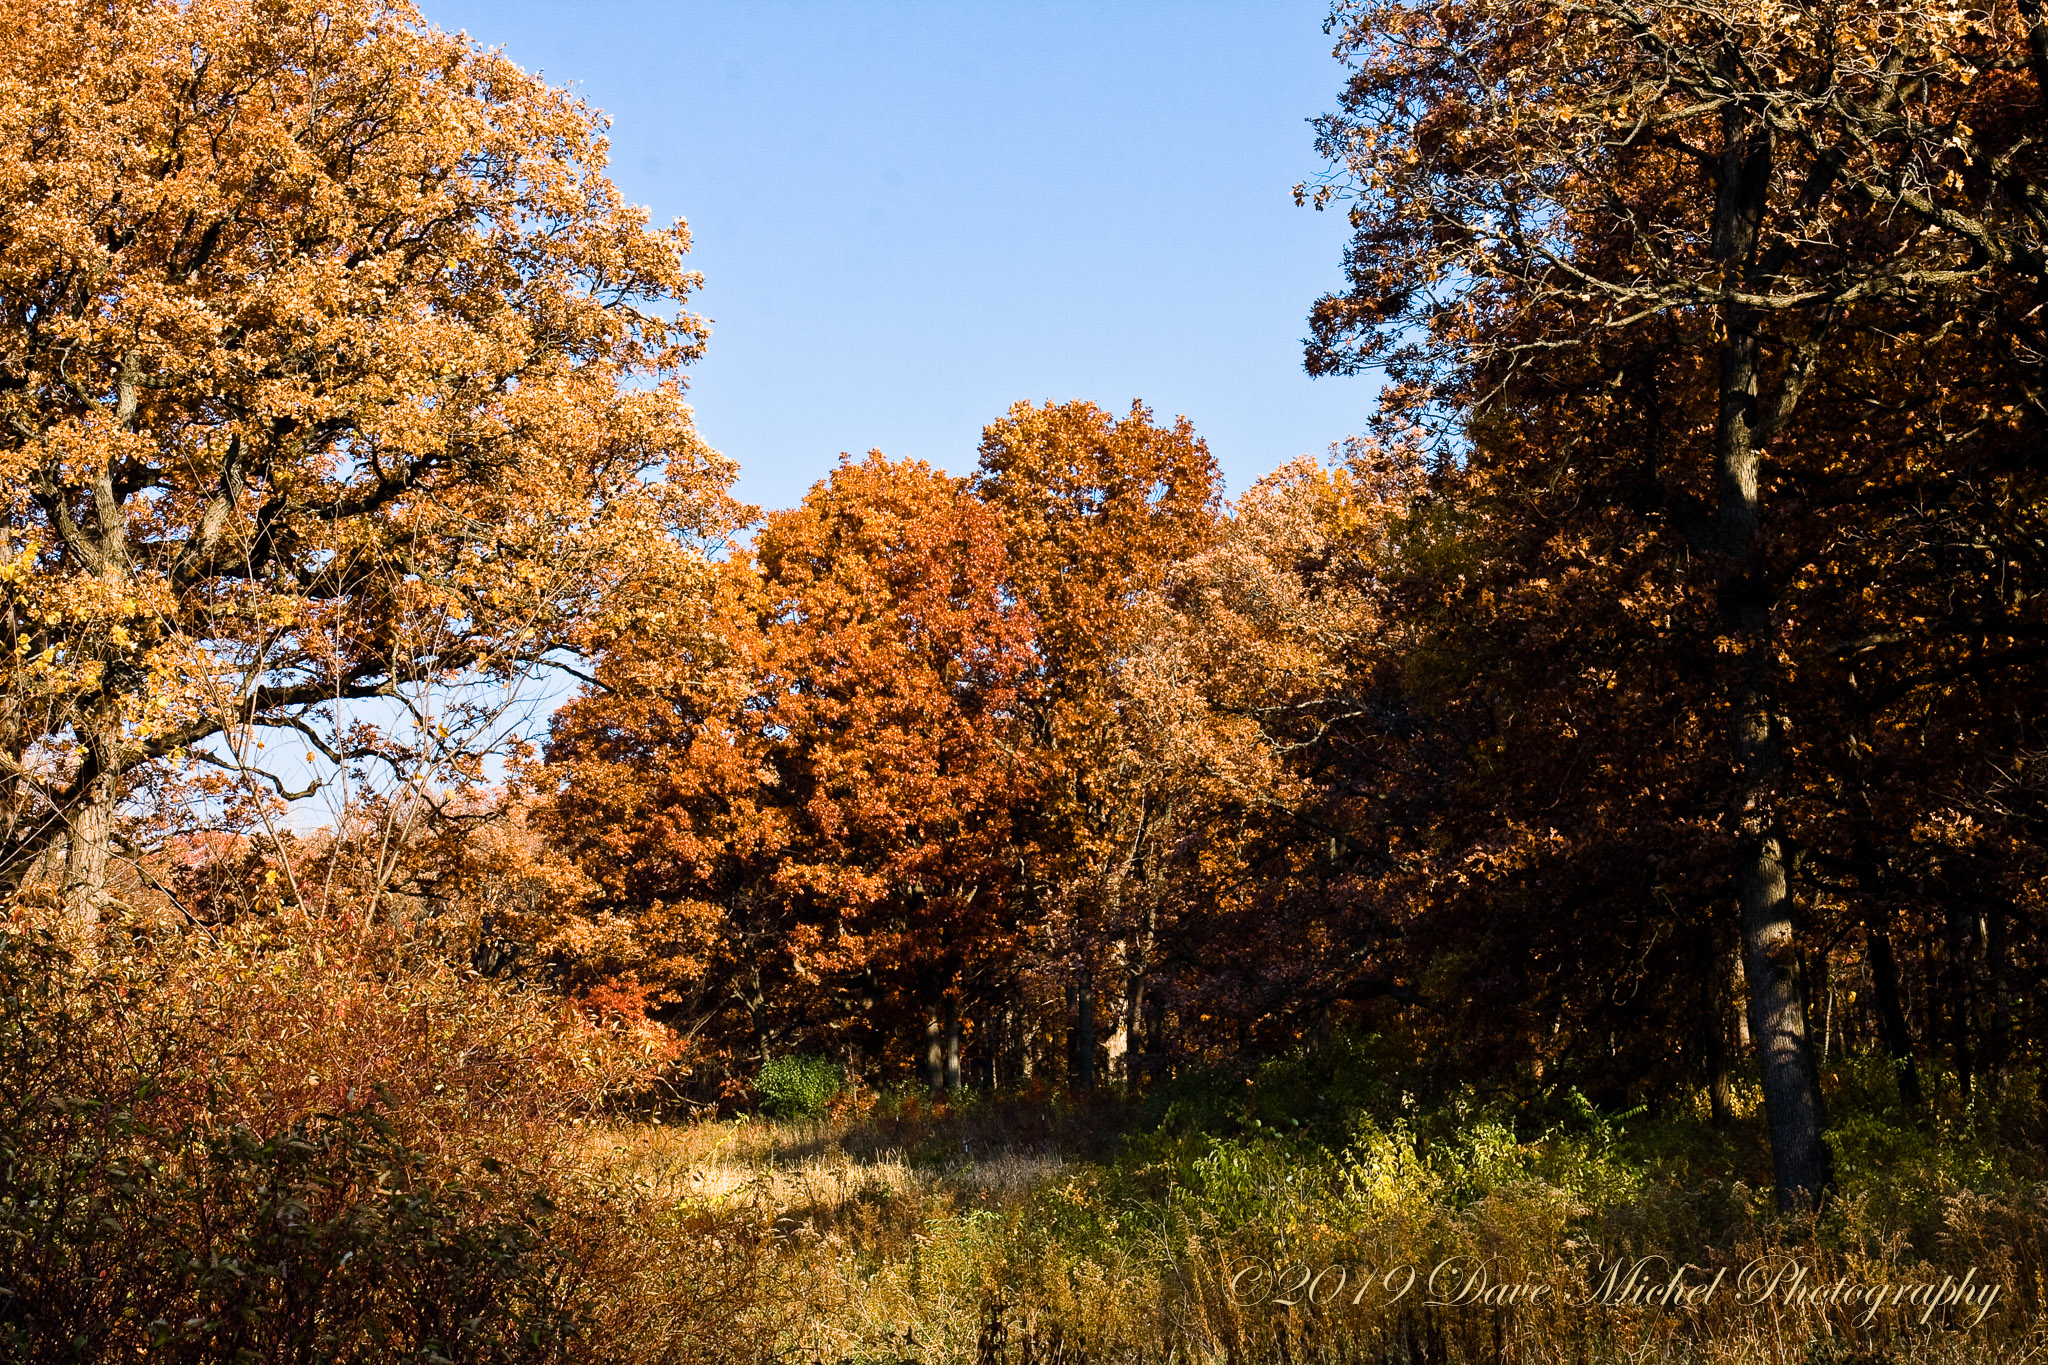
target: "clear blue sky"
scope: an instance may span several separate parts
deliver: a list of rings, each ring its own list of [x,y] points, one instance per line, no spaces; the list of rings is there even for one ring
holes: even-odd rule
[[[1278,464],[1360,430],[1373,392],[1369,381],[1306,378],[1299,346],[1311,300],[1339,282],[1343,218],[1293,207],[1289,188],[1318,169],[1307,119],[1332,104],[1342,76],[1321,30],[1321,0],[1250,3],[818,3],[422,0],[427,16],[571,87],[613,117],[613,179],[660,221],[687,218],[706,285],[694,304],[714,321],[708,355],[689,375],[700,431],[741,465],[740,496],[770,508],[792,504],[846,450],[917,456],[957,473],[972,468],[980,428],[1018,400],[1088,398],[1119,411],[1140,397],[1162,418],[1187,413],[1222,465],[1233,494]]]

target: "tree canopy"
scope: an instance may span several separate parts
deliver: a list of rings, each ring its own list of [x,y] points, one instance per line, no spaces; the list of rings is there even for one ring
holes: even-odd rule
[[[1871,1056],[1902,1110],[2009,1086],[2044,1059],[2043,690],[2048,680],[2042,432],[2048,413],[2048,22],[2040,9],[1548,0],[1354,0],[1329,19],[1344,84],[1315,130],[1327,170],[1296,197],[1348,215],[1341,275],[1308,314],[1307,369],[1388,379],[1351,438],[1225,499],[1217,462],[1189,419],[1073,398],[1016,403],[948,464],[848,454],[795,507],[758,514],[728,497],[734,466],[696,437],[681,374],[707,343],[682,223],[657,228],[605,178],[604,120],[571,95],[383,0],[196,0],[11,10],[0,21],[0,461],[11,497],[0,561],[0,863],[17,906],[40,900],[90,937],[122,859],[192,926],[294,912],[363,927],[402,905],[406,951],[547,988],[667,1056],[671,1091],[733,1104],[766,1066],[960,1087],[1147,1088],[1351,1035],[1412,1084],[1501,1106],[1660,1104],[1726,1126],[1760,1102],[1782,1205],[1825,1199],[1833,1178],[1825,1100],[1842,1056]],[[580,680],[538,752],[496,775],[423,712],[403,737],[352,724],[342,708],[555,663]],[[233,821],[288,794],[255,747],[287,738],[335,766],[433,752],[452,780],[359,803],[317,834]]]
[[[683,225],[656,229],[606,181],[598,115],[499,56],[432,29],[406,4],[200,3],[11,8],[0,24],[0,453],[11,493],[0,616],[9,667],[1,757],[0,865],[14,884],[58,870],[73,916],[89,920],[104,889],[112,816],[125,791],[171,759],[221,757],[206,741],[238,731],[285,731],[345,762],[350,742],[317,721],[339,701],[392,695],[405,680],[511,674],[582,638],[627,583],[662,573],[694,536],[718,530],[729,467],[697,440],[676,372],[702,349],[706,325],[679,306],[694,287]]]

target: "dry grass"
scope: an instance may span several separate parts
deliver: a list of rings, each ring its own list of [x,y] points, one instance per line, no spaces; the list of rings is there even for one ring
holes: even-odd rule
[[[1210,1141],[1152,1161],[1091,1159],[1042,1136],[1017,1149],[995,1145],[987,1127],[960,1152],[960,1130],[983,1120],[944,1113],[906,1120],[607,1126],[581,1136],[592,1165],[653,1201],[754,1229],[761,1242],[749,1322],[764,1353],[825,1362],[1124,1360],[1779,1362],[1783,1365],[2048,1359],[2041,1315],[2048,1250],[2048,1188],[1945,1195],[1937,1245],[1920,1248],[1859,1205],[1820,1221],[1781,1220],[1740,1189],[1701,1194],[1633,1175],[1599,1154],[1566,1153],[1547,1180],[1494,1137],[1447,1161],[1392,1133],[1370,1134],[1314,1169],[1278,1145]],[[1899,1284],[1969,1266],[2003,1287],[1996,1311],[1972,1328],[1954,1310],[1924,1327],[1895,1309],[1858,1324],[1854,1306],[1740,1302],[1732,1289],[1693,1309],[1543,1302],[1510,1309],[1401,1302],[1311,1310],[1253,1303],[1231,1289],[1232,1273],[1252,1261],[1357,1266],[1432,1265],[1456,1255],[1486,1262],[1496,1274],[1572,1291],[1599,1252],[1639,1255],[1686,1248],[1731,1273],[1750,1260],[1806,1264],[1812,1280]],[[1077,1130],[1076,1147],[1100,1148],[1100,1132]]]
[[[977,1205],[1035,1190],[1067,1169],[1068,1157],[1043,1144],[1027,1150],[983,1144],[977,1152],[967,1145],[949,1159],[913,1161],[908,1148],[879,1145],[867,1125],[848,1120],[780,1124],[745,1120],[686,1124],[617,1123],[593,1126],[579,1138],[587,1153],[617,1177],[655,1195],[726,1210],[774,1211],[778,1218],[798,1209],[815,1209],[831,1217],[860,1202],[886,1198]]]
[[[2030,1138],[1960,1120],[1901,1126],[1874,1108],[1838,1107],[1844,1193],[1823,1219],[1781,1219],[1745,1180],[1751,1159],[1686,1120],[1631,1148],[1605,1120],[1528,1137],[1460,1109],[1381,1127],[1362,1119],[1310,1139],[1206,1120],[1165,1132],[1112,1104],[1074,1106],[1046,1094],[936,1108],[909,1100],[811,1122],[633,1123],[603,1116],[605,1093],[630,1090],[642,1050],[529,994],[509,993],[437,967],[360,969],[348,944],[309,927],[287,941],[230,940],[102,965],[106,979],[88,989],[43,983],[6,1033],[23,1057],[64,1058],[63,1094],[96,1095],[143,1126],[79,1129],[67,1108],[22,1103],[13,1145],[63,1179],[101,1180],[113,1157],[148,1156],[165,1176],[133,1195],[108,1187],[109,1208],[180,1237],[203,1225],[220,1244],[219,1199],[179,1173],[239,1179],[240,1167],[191,1165],[189,1137],[231,1127],[269,1142],[366,1105],[405,1143],[420,1188],[455,1188],[451,1228],[531,1230],[477,1263],[541,1308],[551,1344],[505,1359],[735,1365],[787,1362],[1049,1365],[1066,1362],[1766,1362],[1782,1365],[2048,1359],[2048,1186]],[[1892,1285],[1971,1271],[2003,1296],[1980,1325],[1887,1311],[1860,1325],[1852,1305],[1738,1302],[1734,1292],[1689,1308],[1570,1303],[1597,1259],[1653,1254],[1734,1270],[1753,1260],[1806,1264],[1813,1280]],[[1246,1265],[1369,1268],[1428,1267],[1461,1255],[1496,1277],[1553,1286],[1549,1299],[1509,1308],[1368,1299],[1310,1307],[1232,1290]],[[105,1319],[109,1349],[133,1335],[121,1304],[170,1295],[100,1220],[82,1214],[59,1230],[79,1251],[37,1283]],[[364,1148],[331,1180],[323,1147],[263,1159],[345,1213],[384,1208],[384,1148]],[[409,1250],[364,1294],[365,1314],[406,1292],[428,1313],[442,1281],[403,1282]],[[260,1251],[277,1210],[252,1203],[229,1232]],[[166,1359],[227,1360],[217,1332]],[[545,1193],[547,1217],[520,1212]],[[20,1233],[49,1233],[23,1212]]]

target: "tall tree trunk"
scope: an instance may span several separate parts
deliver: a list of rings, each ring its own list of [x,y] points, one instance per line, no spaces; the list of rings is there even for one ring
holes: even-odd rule
[[[1732,1094],[1728,1040],[1727,994],[1726,989],[1729,977],[1721,936],[1710,929],[1702,941],[1704,964],[1704,990],[1702,1038],[1712,1126],[1725,1129],[1732,1120]]]
[[[1984,1042],[1984,1061],[1987,1080],[1994,1098],[2002,1096],[2010,1045],[2010,1018],[2006,995],[2008,983],[2009,952],[2006,905],[1995,892],[1986,910],[1986,930],[1987,988],[1990,995],[1988,1029]]]
[[[1897,964],[1889,932],[1882,928],[1866,928],[1866,938],[1882,1037],[1896,1077],[1902,1103],[1916,1111],[1923,1105],[1923,1094],[1912,1047],[1911,1036],[1904,1010]]]
[[[1780,1207],[1791,1208],[1817,1201],[1832,1182],[1832,1160],[1823,1136],[1824,1119],[1810,1041],[1780,840],[1767,834],[1749,851],[1742,869],[1740,887],[1745,966],[1750,984],[1749,1017],[1756,1048],[1773,1153],[1775,1183]]]
[[[1977,954],[1976,915],[1968,904],[1952,906],[1949,912],[1948,1014],[1951,1046],[1960,1094],[1966,1100],[1972,1095],[1975,1069],[1973,1042],[1975,1005],[1974,996],[1974,960]]]
[[[1737,838],[1736,875],[1742,957],[1749,996],[1746,1017],[1758,1065],[1772,1147],[1778,1203],[1785,1209],[1818,1201],[1832,1181],[1832,1162],[1825,1140],[1818,1071],[1811,1044],[1782,836],[1775,822],[1772,797],[1782,769],[1783,720],[1775,708],[1775,646],[1761,564],[1745,563],[1724,590],[1724,620],[1743,647],[1742,676],[1733,711],[1730,742],[1741,779],[1734,810]],[[1756,459],[1752,449],[1746,462],[1726,471],[1736,488],[1724,491],[1724,528],[1748,528],[1733,544],[1747,561],[1755,548]],[[1747,364],[1749,391],[1754,392],[1753,333],[1748,360],[1730,368]],[[1747,514],[1726,517],[1732,501]]]
[[[935,1094],[942,1089],[944,1082],[944,1029],[938,1017],[927,1017],[922,1057],[922,1068],[927,1089]]]
[[[1742,643],[1741,677],[1732,713],[1731,748],[1741,777],[1734,811],[1737,836],[1736,875],[1742,957],[1749,996],[1746,1016],[1758,1066],[1772,1148],[1778,1203],[1785,1209],[1817,1201],[1832,1181],[1832,1162],[1826,1145],[1817,1065],[1813,1056],[1782,837],[1774,818],[1773,795],[1782,767],[1783,720],[1775,708],[1775,647],[1763,566],[1753,562],[1757,476],[1755,451],[1749,448],[1746,460],[1724,462],[1723,527],[1730,552],[1739,552],[1738,572],[1724,588],[1724,622]],[[1754,398],[1754,333],[1743,347],[1731,346],[1724,355],[1724,386],[1738,394],[1746,382],[1729,374],[1746,371],[1747,389]]]
[[[1146,1046],[1143,1069],[1143,1084],[1148,1088],[1157,1084],[1169,1076],[1169,1044],[1166,1003],[1159,990],[1148,991],[1145,1003],[1146,1020],[1144,1030]]]
[[[1125,1038],[1122,1077],[1131,1093],[1136,1093],[1143,1082],[1144,1059],[1151,1045],[1145,1031],[1146,985],[1150,959],[1156,941],[1157,923],[1156,897],[1148,896],[1143,929],[1137,938],[1126,945],[1126,977],[1121,1023]]]
[[[1910,1110],[1920,1110],[1924,1099],[1905,1011],[1898,966],[1890,933],[1890,889],[1886,863],[1870,825],[1858,832],[1854,847],[1857,875],[1866,900],[1865,925],[1867,955],[1875,998],[1880,1035],[1898,1085],[1901,1102]]]
[[[1818,1080],[1808,1029],[1782,839],[1773,802],[1783,766],[1784,717],[1779,713],[1773,583],[1759,543],[1762,518],[1761,443],[1789,413],[1798,396],[1798,380],[1788,371],[1769,420],[1760,406],[1760,324],[1752,309],[1732,301],[1723,304],[1715,446],[1717,494],[1714,539],[1726,562],[1720,590],[1720,620],[1737,649],[1730,722],[1731,756],[1739,776],[1732,813],[1737,837],[1736,880],[1742,951],[1749,991],[1747,1014],[1764,1096],[1779,1205],[1788,1208],[1817,1201],[1832,1180]],[[1772,173],[1773,135],[1750,111],[1732,107],[1724,117],[1724,150],[1714,212],[1714,250],[1730,278],[1745,278],[1758,268],[1759,231]]]
[[[1823,1001],[1822,1041],[1820,1051],[1820,1062],[1824,1067],[1831,1057],[1834,1034],[1835,1000],[1835,982],[1831,955],[1823,954],[1819,960],[1819,965],[1815,973],[1817,980],[1816,993]]]
[[[992,1093],[999,1089],[1005,1076],[1015,1077],[1018,1071],[1016,1053],[1018,1041],[1014,1007],[1006,1004],[994,1022],[995,1035],[988,1047],[988,1089]]]

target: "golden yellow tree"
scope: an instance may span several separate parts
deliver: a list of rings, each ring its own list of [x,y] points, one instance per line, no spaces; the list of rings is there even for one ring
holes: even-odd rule
[[[145,772],[227,737],[283,729],[346,759],[319,724],[322,708],[456,675],[508,675],[567,645],[635,579],[691,577],[690,537],[717,531],[728,467],[696,439],[677,373],[703,346],[704,323],[678,306],[694,287],[683,224],[657,229],[606,180],[601,116],[495,54],[433,29],[403,0],[120,0],[82,7],[9,6],[0,17],[0,471],[9,495],[0,566],[0,633],[8,674],[0,722],[0,868],[8,885],[48,880],[79,923],[98,913],[122,794]]]

